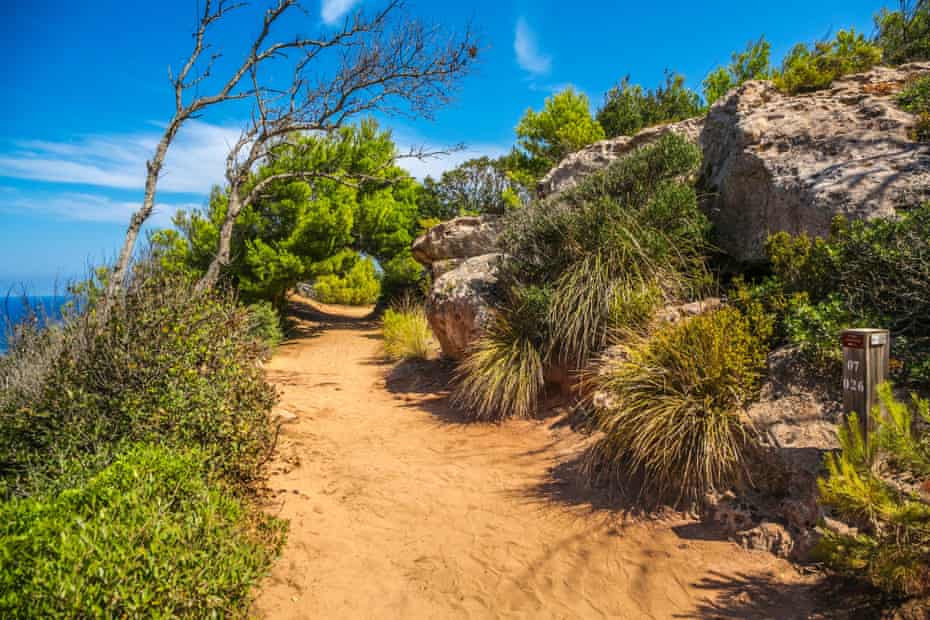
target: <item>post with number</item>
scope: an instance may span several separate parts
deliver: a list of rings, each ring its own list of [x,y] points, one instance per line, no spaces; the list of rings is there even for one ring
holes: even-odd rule
[[[877,386],[888,380],[889,366],[890,339],[888,330],[876,329],[850,329],[843,332],[841,336],[843,351],[843,398],[844,410],[847,415],[854,412],[858,415],[864,435],[868,433],[871,427],[870,416],[872,409],[877,403]]]

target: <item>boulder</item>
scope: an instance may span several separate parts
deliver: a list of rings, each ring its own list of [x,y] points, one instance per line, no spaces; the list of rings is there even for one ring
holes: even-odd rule
[[[415,259],[426,266],[442,261],[470,258],[496,252],[497,248],[497,240],[502,228],[502,220],[497,216],[465,216],[452,219],[435,226],[414,241],[412,245],[412,254]]]
[[[751,81],[731,91],[710,109],[699,138],[704,158],[700,177],[707,196],[704,207],[717,228],[719,247],[738,260],[752,262],[765,259],[764,245],[769,234],[782,231],[820,236],[827,234],[834,215],[863,219],[894,214],[897,209],[914,205],[930,198],[930,153],[927,146],[910,139],[916,118],[898,107],[894,97],[908,80],[930,73],[930,63],[914,63],[894,68],[882,67],[836,81],[830,89],[793,97],[778,91],[770,82]]]
[[[579,181],[589,174],[599,170],[636,149],[654,142],[664,135],[671,133],[681,134],[693,143],[697,145],[704,121],[703,116],[678,122],[666,124],[645,129],[633,136],[622,136],[597,142],[567,156],[555,167],[546,174],[537,184],[537,195],[543,197],[559,192],[577,185]]]
[[[461,359],[472,342],[479,337],[490,318],[498,267],[503,255],[497,252],[464,259],[454,268],[435,279],[426,307],[428,321],[441,346],[444,356],[454,359]]]

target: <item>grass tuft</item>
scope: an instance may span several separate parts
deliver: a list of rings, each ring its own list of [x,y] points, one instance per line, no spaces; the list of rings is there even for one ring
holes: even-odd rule
[[[394,306],[386,310],[382,320],[382,332],[384,339],[384,352],[387,357],[394,360],[415,359],[427,359],[434,347],[434,341],[423,306],[409,298],[405,298]]]

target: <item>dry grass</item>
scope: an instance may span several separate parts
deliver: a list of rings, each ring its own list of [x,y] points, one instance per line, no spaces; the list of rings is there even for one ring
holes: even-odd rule
[[[407,297],[394,306],[386,310],[382,322],[382,332],[384,339],[384,352],[387,357],[394,360],[413,359],[427,359],[435,347],[435,342],[423,306]]]

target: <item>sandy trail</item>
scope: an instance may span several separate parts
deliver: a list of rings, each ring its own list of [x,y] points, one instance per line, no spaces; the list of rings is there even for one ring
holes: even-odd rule
[[[333,316],[316,314],[303,302],[294,307],[303,318],[303,335],[285,344],[269,364],[269,375],[283,393],[280,408],[298,417],[284,427],[268,484],[274,498],[267,509],[292,521],[286,549],[261,588],[253,613],[266,618],[691,618],[805,618],[810,610],[810,578],[801,577],[789,563],[708,536],[699,525],[681,520],[638,522],[624,518],[606,501],[580,487],[570,473],[583,439],[556,419],[489,425],[466,424],[445,406],[439,362],[392,367],[380,361],[378,329],[358,312]]]

